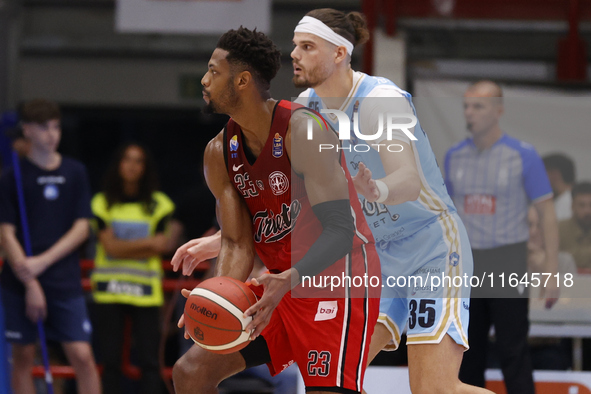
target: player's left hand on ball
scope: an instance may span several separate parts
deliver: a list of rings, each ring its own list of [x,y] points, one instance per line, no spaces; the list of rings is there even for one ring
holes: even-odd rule
[[[379,191],[377,187],[374,179],[372,179],[372,173],[370,169],[366,167],[364,163],[360,161],[359,166],[359,170],[357,174],[352,178],[356,191],[364,196],[370,202],[376,201],[379,197]]]
[[[184,312],[179,319],[177,325],[179,328],[183,328],[185,325],[185,323]],[[183,289],[182,288],[181,293],[185,298],[188,298],[191,292],[191,291],[187,289]],[[186,330],[184,332],[184,338],[186,339],[190,339],[190,337]]]
[[[263,330],[268,324],[273,312],[285,294],[291,290],[291,269],[278,274],[264,274],[257,278],[252,279],[252,284],[264,287],[264,293],[260,300],[244,312],[244,316],[253,316],[253,320],[249,323],[245,329],[248,332],[252,330],[250,339],[253,340],[260,335]]]

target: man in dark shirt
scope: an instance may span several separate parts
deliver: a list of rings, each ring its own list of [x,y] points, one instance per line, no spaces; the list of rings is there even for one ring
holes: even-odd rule
[[[79,393],[97,394],[101,393],[100,382],[89,342],[92,328],[88,319],[80,279],[80,271],[77,249],[89,234],[88,220],[91,216],[89,184],[85,168],[80,162],[60,155],[57,151],[61,136],[60,109],[55,103],[44,100],[33,100],[22,105],[23,135],[32,142],[30,152],[20,162],[22,184],[33,256],[26,256],[14,172],[10,169],[0,180],[0,229],[3,247],[7,256],[7,262],[0,276],[6,321],[6,338],[12,343],[13,355],[12,385],[15,393],[35,393],[31,370],[34,363],[37,335],[36,322],[42,318],[48,338],[61,342],[67,357],[76,372]]]

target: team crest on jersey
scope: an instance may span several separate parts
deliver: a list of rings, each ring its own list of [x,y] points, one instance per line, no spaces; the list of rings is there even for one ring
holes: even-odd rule
[[[267,210],[257,212],[253,217],[253,223],[255,227],[254,238],[255,242],[259,243],[263,241],[266,243],[275,242],[280,240],[289,234],[295,226],[298,217],[301,211],[301,204],[298,200],[294,200],[289,206],[282,202],[281,212],[275,215],[273,211]]]
[[[56,200],[59,196],[59,190],[57,186],[53,184],[46,184],[46,185],[43,192],[44,196],[47,200]]]
[[[231,152],[236,152],[238,149],[239,145],[238,141],[238,137],[239,136],[235,135],[230,139],[229,147]]]
[[[275,171],[269,175],[269,184],[271,188],[274,195],[280,195],[285,193],[289,188],[289,179],[285,174],[280,171]]]
[[[276,133],[273,139],[273,144],[272,153],[273,157],[278,158],[282,157],[283,153],[283,139],[280,135],[279,133]]]

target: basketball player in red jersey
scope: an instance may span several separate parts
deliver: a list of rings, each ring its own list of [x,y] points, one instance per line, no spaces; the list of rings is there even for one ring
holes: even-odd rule
[[[221,228],[221,248],[215,274],[245,281],[252,269],[255,252],[271,272],[253,280],[259,301],[244,313],[254,317],[246,330],[252,330],[251,343],[240,352],[224,355],[209,352],[195,345],[174,365],[173,378],[177,393],[213,393],[222,380],[249,367],[266,363],[273,376],[297,361],[308,392],[360,393],[366,364],[368,347],[378,313],[380,290],[341,288],[338,296],[331,298],[295,298],[292,293],[306,294],[299,283],[303,276],[327,275],[380,276],[379,263],[371,234],[364,219],[353,184],[345,167],[341,167],[339,153],[318,152],[318,143],[338,144],[336,134],[314,123],[315,141],[307,141],[307,108],[294,108],[290,102],[273,100],[268,93],[270,82],[280,68],[280,54],[275,46],[263,33],[242,28],[224,33],[208,64],[208,71],[202,80],[205,101],[212,112],[229,114],[231,118],[225,127],[207,146],[204,158],[206,180],[217,201],[218,218]]]

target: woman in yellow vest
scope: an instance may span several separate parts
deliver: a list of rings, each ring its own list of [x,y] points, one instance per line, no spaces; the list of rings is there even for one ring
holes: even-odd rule
[[[141,394],[162,393],[162,384],[159,373],[158,352],[160,333],[160,308],[163,304],[161,255],[172,250],[173,245],[167,233],[167,225],[175,206],[164,193],[157,191],[157,177],[152,158],[146,149],[131,142],[118,150],[106,174],[103,191],[94,196],[91,204],[96,221],[98,239],[94,270],[91,277],[96,314],[95,328],[100,347],[104,369],[103,374],[103,391],[112,394],[122,393],[121,356],[125,316],[129,316],[132,321],[133,342],[136,346],[139,365],[142,371],[140,390]]]

